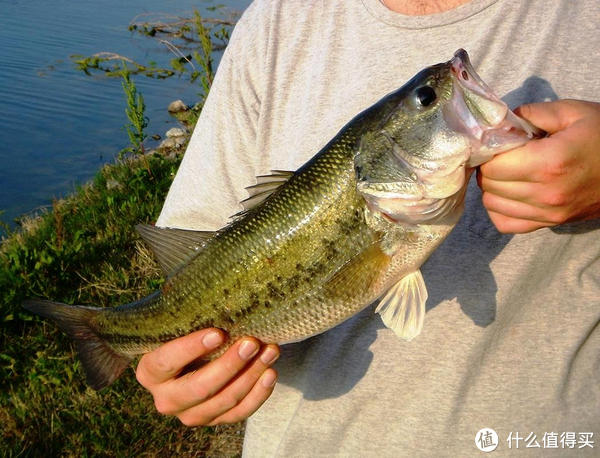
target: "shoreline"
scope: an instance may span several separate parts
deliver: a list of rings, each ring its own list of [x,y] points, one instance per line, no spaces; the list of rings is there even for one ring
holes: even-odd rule
[[[0,243],[0,289],[3,293],[0,310],[3,351],[0,360],[0,419],[4,426],[4,440],[0,448],[0,455],[73,456],[104,456],[116,454],[190,457],[194,456],[231,457],[241,456],[244,424],[209,428],[188,428],[172,417],[161,416],[156,412],[151,396],[137,383],[132,369],[107,389],[96,392],[87,386],[72,345],[57,327],[30,314],[20,306],[27,298],[40,298],[74,304],[112,306],[136,300],[161,287],[164,281],[162,272],[149,249],[134,230],[134,225],[153,223],[157,218],[183,155],[190,133],[179,146],[158,148],[142,156],[133,155],[103,166],[92,179],[64,198],[55,200],[49,210],[36,217],[24,220],[21,228]]]

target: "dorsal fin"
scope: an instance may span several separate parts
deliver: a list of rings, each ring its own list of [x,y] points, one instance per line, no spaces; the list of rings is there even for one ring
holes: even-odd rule
[[[276,182],[282,183],[286,181],[296,173],[292,171],[280,170],[271,170],[269,175],[260,175],[256,177],[257,184]]]
[[[278,170],[272,170],[270,175],[261,175],[256,177],[257,184],[244,188],[248,191],[249,197],[239,203],[243,205],[245,212],[267,199],[271,195],[294,174],[294,172]]]
[[[152,249],[167,277],[171,277],[176,271],[195,257],[208,240],[214,236],[216,232],[204,231],[198,231],[169,228],[159,228],[154,226],[144,225],[137,225],[136,230]]]
[[[270,196],[282,185],[290,178],[294,175],[295,172],[279,170],[271,170],[271,175],[261,175],[256,177],[257,184],[245,188],[249,194],[248,198],[240,202],[244,209],[230,217],[234,222],[244,216],[253,208],[264,201]]]

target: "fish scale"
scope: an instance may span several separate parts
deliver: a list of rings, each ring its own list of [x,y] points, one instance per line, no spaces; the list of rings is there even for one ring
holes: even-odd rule
[[[187,333],[208,327],[218,327],[229,330],[230,342],[244,335],[252,335],[264,341],[289,340],[289,321],[265,320],[262,315],[273,314],[284,303],[292,303],[308,293],[314,284],[323,282],[358,253],[360,249],[373,238],[364,219],[365,201],[356,194],[353,167],[353,144],[357,141],[356,129],[349,128],[337,141],[332,143],[312,164],[308,164],[267,203],[225,229],[205,246],[202,253],[183,270],[169,280],[150,308],[143,304],[138,305],[145,327],[145,335],[134,328],[141,318],[136,314],[120,315],[121,309],[129,306],[116,307],[99,316],[96,325],[100,336],[106,338],[114,349],[120,352],[135,354],[151,350],[184,332],[173,332],[174,322],[186,324],[180,327]],[[301,338],[305,324],[301,321],[295,323],[294,338]],[[311,306],[307,302],[304,306],[298,302],[294,316],[302,315],[303,308]],[[174,320],[168,315],[175,307],[178,311]],[[338,229],[342,225],[354,227],[352,231]],[[331,250],[332,245],[346,248]],[[325,178],[336,176],[336,181]],[[224,298],[224,289],[230,293]],[[248,285],[240,289],[239,284]]]
[[[206,359],[216,358],[241,336],[253,336],[264,342],[282,344],[301,340],[328,330],[380,299],[377,309],[385,325],[402,338],[410,340],[420,333],[423,324],[427,291],[419,268],[455,226],[462,211],[468,174],[467,164],[480,164],[503,151],[521,145],[539,132],[515,115],[490,91],[473,71],[465,51],[458,51],[451,61],[424,69],[402,87],[355,117],[328,144],[296,172],[275,171],[271,176],[258,177],[242,212],[229,225],[214,234],[148,227],[138,229],[154,250],[167,276],[163,289],[133,303],[111,308],[74,306],[44,301],[26,301],[23,307],[55,321],[75,342],[88,383],[97,390],[111,384],[136,355],[152,350],[166,342],[203,328],[216,327],[226,331],[229,339]]]

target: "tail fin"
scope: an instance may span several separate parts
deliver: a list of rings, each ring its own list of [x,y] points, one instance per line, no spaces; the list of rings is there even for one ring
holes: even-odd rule
[[[95,307],[75,306],[54,302],[38,300],[27,300],[22,305],[25,309],[55,322],[69,337],[75,341],[76,348],[83,367],[87,382],[94,390],[99,390],[111,384],[133,360],[133,356],[120,354],[114,351],[95,331],[91,323],[93,318],[104,309]]]

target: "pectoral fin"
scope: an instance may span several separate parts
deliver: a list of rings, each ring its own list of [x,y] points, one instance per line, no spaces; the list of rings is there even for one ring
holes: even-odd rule
[[[425,283],[420,270],[418,270],[407,275],[400,280],[388,290],[381,300],[376,310],[381,316],[384,323],[388,328],[392,329],[397,336],[409,341],[420,334],[423,325],[425,314],[425,305],[428,295]]]

